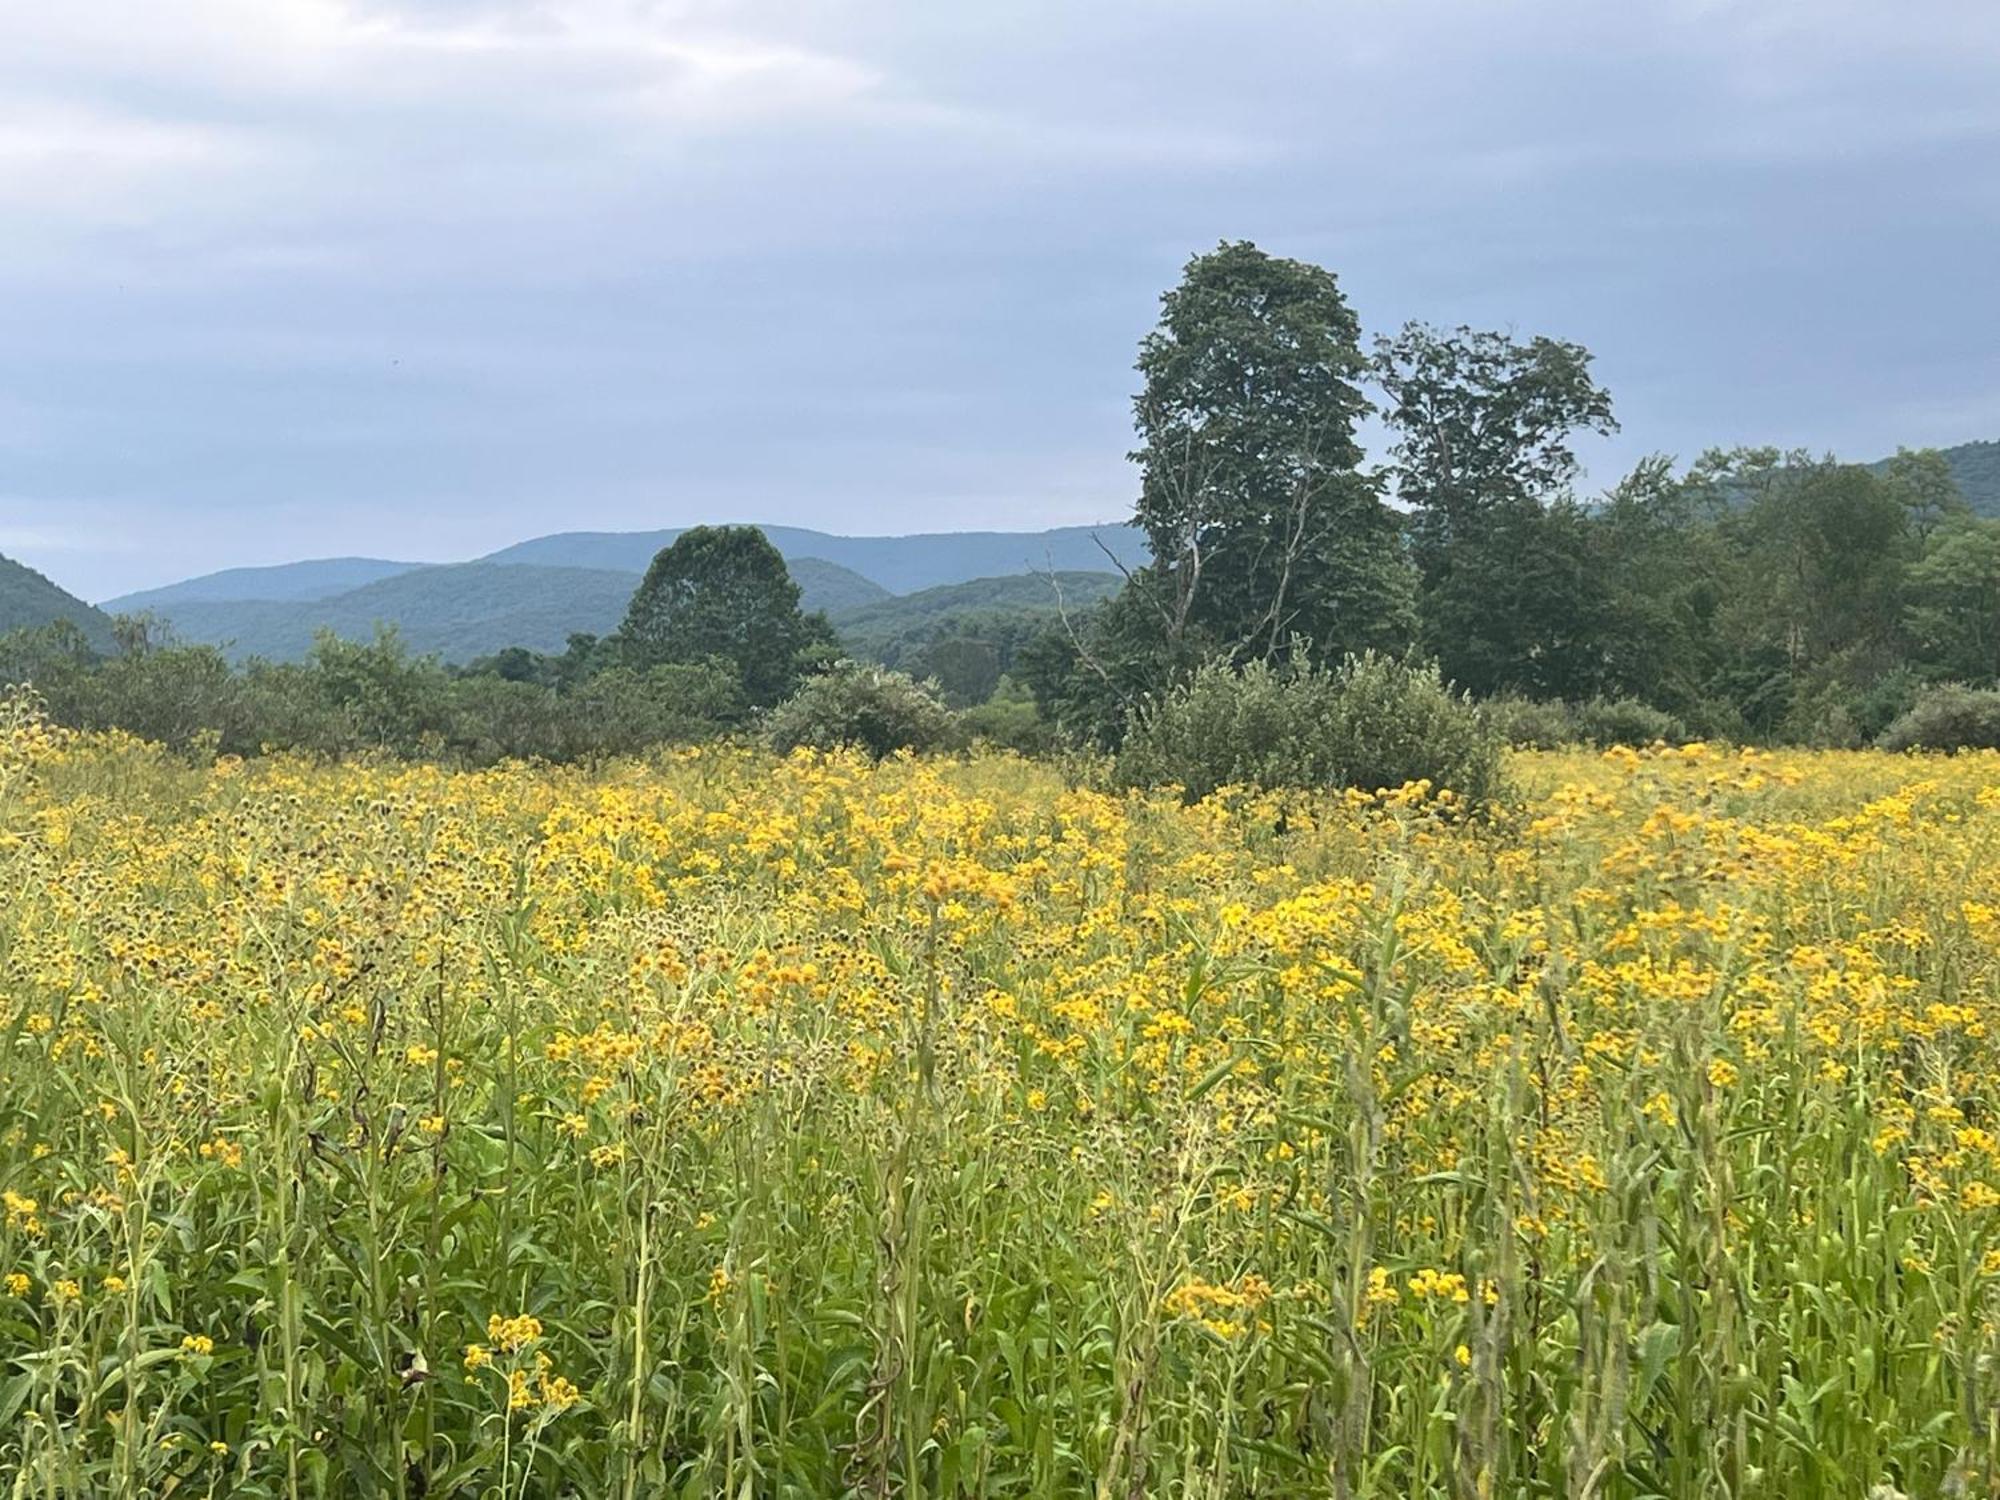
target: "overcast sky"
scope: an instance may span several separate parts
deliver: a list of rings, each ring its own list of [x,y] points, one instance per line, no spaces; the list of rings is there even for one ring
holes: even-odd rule
[[[2000,434],[2000,7],[1991,0],[1045,0],[748,0],[738,4],[595,0],[23,0],[0,7],[0,547],[93,600],[223,566],[348,553],[452,560],[546,531],[757,519],[852,532],[1029,527],[1123,517],[1135,488],[1127,462],[1133,350],[1188,255],[1234,237],[1335,269],[1371,334],[1415,317],[1567,336],[1593,348],[1625,430],[1586,452],[1599,483],[1645,452],[1764,440],[1863,456]]]

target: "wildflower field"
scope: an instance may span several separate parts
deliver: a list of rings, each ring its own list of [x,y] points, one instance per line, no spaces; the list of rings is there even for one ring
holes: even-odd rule
[[[18,713],[0,733],[0,1485],[7,1496],[1866,1496],[2000,1493],[2000,1072],[2000,759],[1685,750],[1515,757],[1507,806],[1473,819],[1421,786],[1367,798],[1110,796],[1013,757],[882,763],[710,750],[592,772],[178,761],[136,743],[67,738]]]

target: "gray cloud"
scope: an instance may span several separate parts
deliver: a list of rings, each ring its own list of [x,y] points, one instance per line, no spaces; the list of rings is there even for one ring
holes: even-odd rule
[[[548,529],[757,517],[853,530],[1053,524],[1123,512],[1132,348],[1188,253],[1239,235],[1336,268],[1371,329],[1417,316],[1556,332],[1592,346],[1626,429],[1588,454],[1603,479],[1644,451],[1763,439],[1863,454],[2000,433],[1999,296],[1988,263],[2000,224],[2000,18],[1986,0],[1766,0],[1762,3],[1438,0],[889,4],[844,0],[655,4],[640,0],[87,0],[14,10],[0,28],[0,546],[94,597],[213,567],[343,551],[452,558]]]

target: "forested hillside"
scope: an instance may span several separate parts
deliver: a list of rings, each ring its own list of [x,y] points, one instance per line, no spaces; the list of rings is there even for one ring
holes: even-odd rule
[[[180,640],[222,646],[232,660],[299,661],[306,656],[321,628],[351,640],[367,640],[379,625],[394,625],[411,650],[459,664],[515,646],[538,652],[561,652],[572,634],[605,635],[617,627],[640,580],[640,572],[523,564],[408,565],[365,585],[321,597],[282,599],[247,597],[178,597],[173,589],[154,592],[174,596],[147,606]],[[855,609],[887,597],[886,591],[845,569],[818,559],[802,559],[793,570],[808,610]],[[312,588],[294,573],[277,581]],[[241,570],[265,576],[285,570]],[[249,586],[264,586],[267,578],[248,579]],[[242,586],[245,580],[213,575]]]
[[[823,559],[850,569],[897,595],[982,578],[1060,570],[1097,570],[1112,567],[1110,556],[1127,568],[1142,565],[1148,557],[1144,535],[1127,524],[1054,528],[1039,532],[964,532],[885,536],[843,536],[785,526],[759,526],[787,562],[806,557]],[[491,562],[522,562],[643,571],[653,557],[681,534],[679,529],[629,533],[585,532],[556,534],[515,544],[480,560]]]
[[[1988,517],[2000,517],[2000,441],[1982,441],[1963,444],[1940,450],[1959,490],[1975,513]]]
[[[111,614],[153,611],[167,615],[171,607],[195,601],[306,601],[330,598],[427,565],[373,558],[348,557],[310,560],[270,566],[232,568],[156,588],[107,599],[99,607]]]
[[[103,651],[112,645],[111,622],[107,615],[61,589],[38,571],[0,555],[0,633],[27,628],[43,627],[57,621],[68,621],[80,629],[93,646]]]

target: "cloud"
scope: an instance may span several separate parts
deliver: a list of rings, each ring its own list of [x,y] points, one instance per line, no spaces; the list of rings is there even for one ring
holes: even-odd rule
[[[257,144],[242,133],[95,104],[15,96],[0,103],[0,203],[20,208],[43,207],[96,221],[127,216],[133,198],[154,198],[166,190],[169,183],[188,176],[236,171],[258,161]]]
[[[731,513],[857,529],[1102,519],[1126,508],[1133,347],[1188,254],[1238,236],[1333,266],[1371,332],[1416,315],[1578,337],[1597,351],[1626,430],[1591,458],[1608,476],[1637,452],[1762,435],[1870,454],[1983,419],[2000,298],[1984,258],[2000,227],[1991,161],[2000,150],[2000,17],[1986,0],[1891,8],[1866,0],[1518,0],[1092,0],[87,0],[13,7],[0,23],[0,274],[11,356],[0,372],[0,476],[27,502],[0,503],[17,536],[87,513],[148,545],[133,555],[64,550],[60,568],[105,593],[208,566],[346,551],[461,557],[554,525],[651,526]]]

